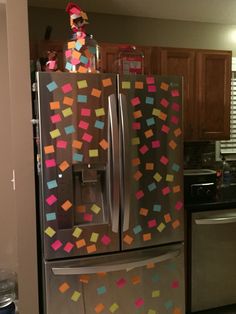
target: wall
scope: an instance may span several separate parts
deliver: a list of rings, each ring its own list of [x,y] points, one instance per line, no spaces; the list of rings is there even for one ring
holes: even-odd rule
[[[88,13],[90,23],[87,27],[87,32],[92,33],[97,40],[103,42],[132,43],[143,45],[164,46],[211,49],[232,50],[234,55],[236,55],[236,34],[233,39],[233,34],[236,30],[236,25],[225,25],[209,23],[187,22],[170,20],[145,18],[102,14]],[[45,30],[49,24],[53,27],[51,35],[51,39],[68,39],[69,35],[69,18],[65,10],[57,9],[49,9],[29,7],[29,18],[30,40],[40,40],[44,39]]]

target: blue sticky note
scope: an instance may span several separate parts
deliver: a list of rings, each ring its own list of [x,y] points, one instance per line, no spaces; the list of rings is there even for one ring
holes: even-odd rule
[[[158,274],[154,274],[152,277],[152,281],[154,282],[158,282],[160,279],[160,275]]]
[[[54,212],[52,213],[47,213],[46,216],[46,220],[48,221],[52,221],[56,220],[56,213]]]
[[[87,64],[88,62],[88,58],[82,55],[80,58],[80,60],[83,64]]]
[[[167,300],[169,301],[165,302],[165,306],[167,310],[170,310],[173,306],[173,301],[171,300]]]
[[[56,180],[52,180],[47,182],[48,189],[52,189],[57,187],[58,185]]]
[[[159,204],[154,204],[153,207],[153,211],[156,212],[161,212],[162,206]]]
[[[138,234],[138,233],[142,232],[142,227],[139,225],[138,225],[134,227],[133,230],[134,234]]]
[[[148,189],[150,192],[156,189],[157,187],[156,183],[154,182],[148,185]]]
[[[80,163],[83,159],[83,154],[74,153],[73,156],[73,160],[75,161],[79,161]]]
[[[175,162],[172,166],[172,170],[176,172],[178,172],[180,168],[181,167],[177,164]]]
[[[76,50],[80,51],[79,50],[81,49],[82,45],[79,41],[77,41],[75,46]]]
[[[102,294],[106,293],[106,287],[104,286],[100,286],[102,287],[97,288],[97,291],[98,295],[102,295]]]
[[[148,104],[153,105],[154,103],[154,98],[152,97],[146,97],[146,102],[145,100],[146,104]]]
[[[93,54],[94,56],[96,53],[96,48],[91,46],[88,46],[88,48],[89,52]]]
[[[57,84],[53,81],[47,85],[48,90],[51,92],[58,88]]]
[[[153,118],[148,118],[150,119],[146,119],[146,122],[148,126],[155,125],[155,119]]]
[[[75,131],[75,129],[73,125],[69,125],[71,126],[68,126],[64,128],[65,132],[67,135],[70,134],[74,133]]]
[[[87,103],[87,95],[77,95],[77,101],[83,103]]]
[[[65,67],[68,71],[72,71],[73,69],[73,65],[69,62],[67,62],[65,66]]]
[[[96,120],[95,124],[95,128],[102,129],[104,128],[104,122],[102,121]]]

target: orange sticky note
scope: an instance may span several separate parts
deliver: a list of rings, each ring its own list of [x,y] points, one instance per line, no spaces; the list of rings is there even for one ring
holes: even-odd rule
[[[175,193],[180,192],[181,188],[180,190],[180,185],[175,186],[173,188],[173,192]]]
[[[55,151],[54,146],[52,145],[48,145],[50,146],[44,146],[44,150],[45,154],[48,154],[56,152]]]
[[[81,248],[87,245],[86,244],[86,243],[84,239],[82,239],[77,241],[76,240],[76,244],[77,248]]]
[[[137,170],[133,176],[136,181],[138,181],[143,175],[138,169],[138,172]]]
[[[154,163],[146,163],[145,168],[147,170],[153,170],[154,168]]]
[[[73,100],[74,102],[73,98],[65,96],[63,100],[63,104],[70,106],[74,105],[73,104]]]
[[[172,224],[173,229],[175,229],[179,227],[180,225],[180,221],[179,220],[175,220]]]
[[[93,88],[91,94],[91,95],[97,97],[98,99],[101,95],[101,90],[100,90]]]
[[[103,140],[99,142],[99,144],[102,148],[102,149],[106,150],[107,148],[108,150],[109,144],[104,138]]]
[[[95,244],[92,245],[88,246],[87,247],[87,253],[90,254],[96,252],[97,249]]]
[[[72,206],[72,203],[68,200],[64,202],[61,206],[62,207],[64,211],[68,211]]]
[[[159,113],[159,118],[164,121],[167,119],[167,114],[166,114],[161,111]]]
[[[112,84],[112,82],[110,78],[106,78],[108,79],[103,79],[102,82],[103,86],[106,87],[113,85]]]
[[[136,81],[135,84],[135,89],[143,89],[144,83],[140,81]]]
[[[70,287],[68,283],[65,282],[58,287],[60,288],[58,288],[61,293],[65,293]]]
[[[144,132],[146,138],[149,138],[153,136],[153,132],[152,129],[150,129]]]
[[[78,72],[81,73],[87,73],[88,72],[88,68],[84,67],[85,66],[80,65],[78,69]]]
[[[132,165],[135,166],[139,165],[140,163],[140,159],[138,158],[133,158],[132,161]]]
[[[144,208],[140,208],[140,212],[139,210],[140,215],[145,216],[149,215],[148,214],[148,209]]]
[[[72,145],[73,148],[80,149],[82,148],[83,142],[77,140],[73,140]]]
[[[173,314],[182,314],[182,310],[179,308],[175,307],[173,310]]]
[[[171,140],[168,145],[170,145],[168,146],[174,150],[177,146],[176,142],[173,140]]]
[[[136,119],[140,118],[141,116],[142,118],[142,111],[140,110],[136,111],[133,112],[133,117]]]
[[[84,205],[78,205],[76,208],[76,210],[80,213],[84,213],[86,210],[86,206]]]
[[[171,221],[171,217],[170,214],[165,214],[164,217],[166,223],[169,223]]]
[[[60,102],[58,101],[54,101],[56,102],[50,102],[50,109],[53,110],[60,109]]]
[[[76,59],[80,59],[81,55],[81,53],[79,51],[75,50],[73,50],[72,55],[72,57]]]
[[[139,284],[141,281],[140,277],[138,276],[133,276],[131,279],[133,285]]]
[[[59,166],[60,169],[63,173],[68,167],[69,169],[69,165],[67,161],[63,161]]]
[[[89,275],[88,275],[84,274],[86,275],[81,275],[80,278],[80,282],[87,283],[89,282]]]
[[[169,86],[170,85],[164,82],[162,82],[160,86],[161,89],[167,91],[168,91]]]
[[[128,235],[127,233],[124,238],[123,239],[123,240],[126,244],[131,245],[134,239],[132,239],[134,238]]]
[[[146,233],[148,234],[143,234],[143,239],[144,241],[148,241],[151,240],[151,233]]]
[[[67,43],[68,50],[69,49],[73,49],[75,46],[75,41],[71,41]]]
[[[95,308],[94,307],[95,312],[99,314],[100,313],[104,310],[105,306],[101,303],[99,304],[97,304]]]
[[[178,128],[174,131],[174,135],[177,137],[181,135],[182,133],[181,129],[179,128]]]

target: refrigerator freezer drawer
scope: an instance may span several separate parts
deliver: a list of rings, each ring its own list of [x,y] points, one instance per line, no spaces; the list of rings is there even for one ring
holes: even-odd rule
[[[185,314],[184,289],[184,248],[182,243],[180,244],[170,245],[157,248],[147,249],[131,252],[106,255],[99,257],[81,258],[76,260],[49,262],[45,262],[46,288],[46,299],[45,306],[47,314],[63,314],[67,313],[74,314],[76,313],[85,314],[114,313],[121,314],[143,313],[154,314],[160,313]]]

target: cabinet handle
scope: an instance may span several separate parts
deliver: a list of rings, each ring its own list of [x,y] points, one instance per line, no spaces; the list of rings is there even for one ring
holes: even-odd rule
[[[234,217],[225,217],[209,218],[203,218],[195,219],[195,223],[198,225],[207,225],[220,224],[224,224],[235,223],[236,221],[236,216],[232,216]]]

